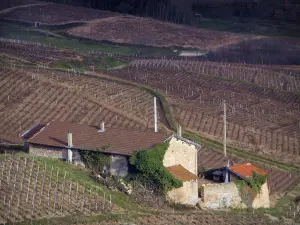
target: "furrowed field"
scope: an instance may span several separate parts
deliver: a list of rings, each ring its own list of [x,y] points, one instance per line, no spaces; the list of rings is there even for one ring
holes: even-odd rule
[[[145,91],[134,87],[92,77],[88,77],[83,74],[66,73],[57,71],[53,72],[44,70],[42,71],[27,70],[4,67],[0,71],[2,91],[0,96],[1,102],[1,110],[0,114],[1,122],[1,140],[10,142],[18,143],[22,140],[18,137],[35,124],[39,122],[44,123],[53,120],[66,121],[76,123],[82,123],[99,126],[102,119],[106,122],[108,127],[120,127],[128,129],[146,130],[153,128],[153,97]],[[160,123],[161,128],[164,125]]]

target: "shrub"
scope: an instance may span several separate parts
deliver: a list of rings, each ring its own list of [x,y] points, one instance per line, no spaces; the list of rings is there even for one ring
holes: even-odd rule
[[[242,180],[236,180],[236,184],[238,189],[243,192],[248,185],[255,193],[259,193],[261,190],[262,185],[267,181],[268,175],[261,175],[255,172],[254,171],[252,177]]]
[[[182,187],[182,182],[176,179],[163,165],[163,161],[164,155],[169,146],[169,142],[165,142],[156,145],[151,149],[139,151],[133,155],[130,159],[130,164],[134,165],[145,177],[152,180],[161,188],[166,192],[174,188]]]
[[[102,172],[104,167],[105,166],[111,162],[111,158],[109,155],[98,152],[88,151],[80,151],[80,154],[81,158],[85,164],[88,168]]]

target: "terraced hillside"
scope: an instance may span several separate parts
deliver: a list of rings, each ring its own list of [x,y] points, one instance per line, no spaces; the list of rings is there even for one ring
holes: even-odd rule
[[[0,139],[8,142],[21,143],[20,135],[38,122],[48,122],[52,120],[66,121],[70,122],[87,124],[99,126],[102,119],[107,123],[107,127],[120,127],[128,129],[142,130],[153,129],[154,125],[153,120],[153,97],[148,93],[132,86],[124,85],[114,82],[72,73],[37,71],[2,67],[0,71],[1,83],[2,91],[0,95],[0,104],[1,132]],[[163,127],[163,120],[159,119],[159,128]],[[161,115],[159,112],[159,118],[163,118]]]
[[[109,72],[113,76],[143,84],[148,85],[166,95],[175,117],[186,129],[216,140],[222,141],[223,133],[223,100],[227,100],[228,116],[228,126],[227,131],[228,143],[237,147],[247,149],[260,154],[269,154],[287,162],[300,162],[299,142],[300,126],[299,116],[300,112],[300,99],[298,93],[300,81],[296,74],[281,72],[275,72],[271,70],[246,66],[204,62],[161,60],[140,60],[132,62],[128,68]]]

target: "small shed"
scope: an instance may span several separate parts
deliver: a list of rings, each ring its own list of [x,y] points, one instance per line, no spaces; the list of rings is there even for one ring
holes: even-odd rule
[[[182,181],[183,185],[182,187],[178,188],[172,190],[167,193],[167,200],[170,202],[182,204],[187,205],[196,205],[198,201],[198,178],[197,176],[186,169],[181,165],[174,165],[176,166],[167,167],[168,171],[177,179],[181,181]]]
[[[213,181],[213,183],[207,184],[202,185],[200,190],[201,194],[201,199],[205,206],[211,208],[234,207],[266,208],[270,208],[269,191],[267,181],[262,185],[259,193],[254,192],[249,186],[245,186],[246,190],[238,190],[237,186],[234,181],[240,180],[244,180],[247,182],[248,179],[252,177],[254,173],[261,175],[267,175],[267,172],[255,166],[250,163],[246,163],[246,164],[226,166],[221,168],[214,169],[206,172],[205,177]]]

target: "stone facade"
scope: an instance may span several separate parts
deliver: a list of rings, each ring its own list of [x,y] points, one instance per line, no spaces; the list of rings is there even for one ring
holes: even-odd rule
[[[241,193],[234,182],[227,183],[219,183],[203,185],[201,187],[201,204],[205,207],[214,209],[230,207],[237,208],[270,208],[269,193],[267,182],[264,184],[262,186],[260,193],[255,193],[250,187],[246,187],[244,191]]]
[[[218,183],[212,184],[202,185],[200,190],[201,194],[201,200],[203,204],[204,207],[215,209],[219,208],[232,207],[238,207],[245,208],[245,206],[242,202],[242,200],[239,194],[239,191],[236,186],[235,183],[231,182],[229,183]]]
[[[123,177],[127,175],[128,173],[128,166],[129,160],[128,156],[114,155],[112,155],[111,158],[111,164],[108,166],[110,174],[114,176],[119,176]]]
[[[28,152],[29,150],[29,154],[37,156],[41,156],[53,158],[60,159],[62,159],[62,154],[63,148],[57,148],[42,146],[38,145],[34,145],[30,144],[29,147]]]
[[[164,156],[163,164],[165,167],[169,167],[175,165],[181,165],[192,173],[196,174],[197,176],[197,150],[195,146],[191,144],[189,144],[175,137],[174,137],[170,140],[169,145],[169,147],[166,152]]]
[[[68,156],[68,149],[66,148],[59,148],[49,147],[37,145],[30,144],[28,148],[29,154],[40,156],[53,158],[66,160]],[[72,150],[73,154],[73,164],[85,167],[85,166],[81,158],[78,150],[73,150],[75,149]]]
[[[268,208],[270,207],[269,190],[267,182],[266,183],[262,185],[260,193],[257,194],[254,198],[252,204],[252,208]]]
[[[172,190],[167,193],[167,197],[166,197],[169,202],[182,204],[187,205],[196,205],[198,201],[198,184],[196,180],[194,181],[189,181],[183,182],[183,187],[175,189]]]
[[[177,165],[181,165],[182,166],[193,174],[197,175],[197,150],[196,146],[181,139],[176,137],[172,137],[169,142],[169,147],[165,153],[163,161],[163,165],[166,167]],[[169,202],[187,205],[196,205],[198,201],[198,183],[195,179],[190,181],[183,181],[183,187],[171,190],[167,194],[166,198]]]

